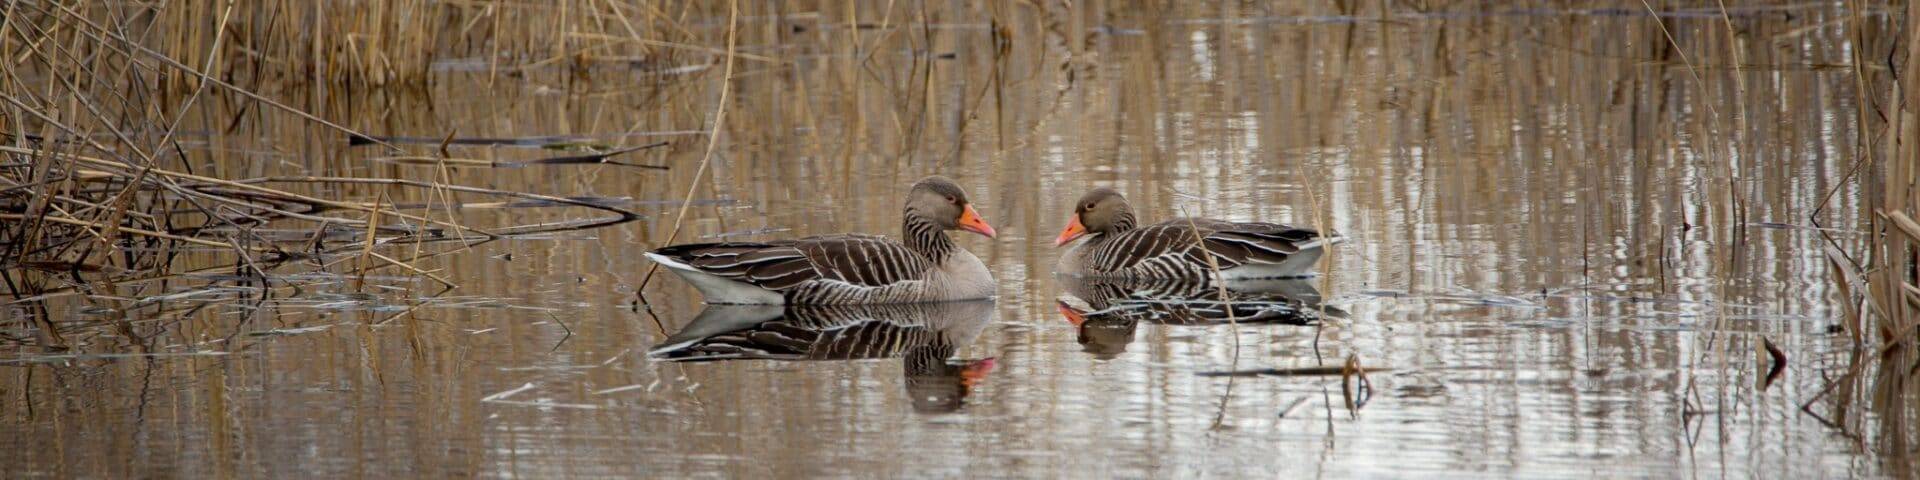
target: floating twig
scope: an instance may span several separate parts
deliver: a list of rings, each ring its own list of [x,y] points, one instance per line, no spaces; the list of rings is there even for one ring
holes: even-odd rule
[[[566,335],[551,348],[549,352],[557,351],[557,349],[569,340],[573,336],[573,332],[569,326],[550,312],[546,312],[546,315],[553,321],[565,330]]]

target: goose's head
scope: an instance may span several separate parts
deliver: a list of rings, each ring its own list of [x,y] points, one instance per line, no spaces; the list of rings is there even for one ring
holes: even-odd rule
[[[997,235],[993,227],[987,223],[971,205],[964,190],[952,180],[941,176],[929,176],[915,183],[910,191],[907,202],[907,214],[943,230],[962,230],[979,234],[991,238]]]
[[[1088,234],[1112,233],[1133,227],[1133,213],[1124,196],[1111,188],[1102,187],[1091,190],[1081,197],[1074,205],[1074,212],[1067,226],[1056,239],[1056,246],[1062,246]]]

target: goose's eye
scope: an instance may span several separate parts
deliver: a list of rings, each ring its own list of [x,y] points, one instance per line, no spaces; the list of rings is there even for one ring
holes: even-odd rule
[[[956,202],[956,198],[950,195],[945,197],[947,202],[951,203],[955,203]]]
[[[1086,210],[1091,210],[1095,208],[1095,204],[1091,203],[1088,203],[1082,208]]]

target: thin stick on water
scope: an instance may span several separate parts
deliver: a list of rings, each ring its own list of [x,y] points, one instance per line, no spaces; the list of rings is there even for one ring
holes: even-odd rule
[[[1651,16],[1652,20],[1675,53],[1679,56],[1695,84],[1704,90],[1707,84],[1694,64],[1648,0],[1640,0]],[[1721,366],[1727,366],[1725,343],[1720,341],[1718,333],[1725,328],[1726,317],[1724,309],[1716,308],[1714,319],[1706,335],[1706,350],[1696,362],[1705,360],[1710,356]],[[1729,165],[1728,186],[1728,195],[1733,206],[1734,223],[1737,229],[1740,222],[1737,217],[1741,215],[1736,176]],[[1710,127],[1717,127],[1721,115],[1713,101],[1700,102],[1708,109]],[[1712,160],[1720,150],[1718,136],[1709,132],[1707,139],[1707,157]],[[1697,375],[1689,375],[1682,390],[1697,395]],[[1726,281],[1715,284],[1716,294],[1720,299],[1726,296]],[[1737,265],[1739,242],[1736,238],[1734,249],[1729,255],[1729,263]],[[1683,414],[1688,407],[1683,403]]]
[[[1241,351],[1241,344],[1236,314],[1233,309],[1232,301],[1226,288],[1224,278],[1215,256],[1206,246],[1192,215],[1182,205],[1181,210],[1183,216],[1187,218],[1195,247],[1200,249],[1211,273],[1218,297],[1223,304],[1223,309],[1226,313],[1230,328],[1230,336],[1233,338],[1229,370],[1237,370]],[[1235,385],[1235,378],[1229,376],[1227,385],[1222,397],[1220,407],[1210,428],[1217,429],[1223,425],[1227,407]]]
[[[377,243],[378,228],[381,213],[380,206],[387,200],[383,192],[369,214],[364,232],[364,239],[359,256],[359,272],[352,283],[354,291],[361,291],[365,283],[365,273],[370,263],[369,259]]]
[[[566,335],[553,346],[550,350],[550,352],[556,351],[574,335],[574,333],[569,326],[558,317],[550,312],[546,312],[546,315],[553,321],[565,330]]]
[[[430,271],[425,270],[403,261],[388,256],[375,251],[369,246],[364,253],[370,257],[390,265],[396,266],[414,273],[425,276],[449,289],[458,288],[459,285]],[[363,268],[358,273],[359,277],[363,279],[367,269]],[[419,259],[418,254],[414,258]]]
[[[721,85],[720,96],[708,137],[708,143],[700,163],[688,188],[669,235],[663,244],[672,244],[679,234],[695,193],[708,168],[717,146],[724,123],[731,94],[731,87],[734,74],[738,11],[738,0],[729,1],[726,57],[723,81]],[[644,303],[644,290],[657,272],[660,264],[654,263],[649,268],[641,283],[635,290]],[[666,334],[662,326],[662,335]]]
[[[1310,226],[1322,239],[1322,262],[1327,265],[1332,264],[1337,243],[1332,239],[1331,234],[1326,227],[1327,222],[1323,216],[1327,213],[1322,207],[1314,182],[1303,182],[1306,191],[1311,212],[1309,216]],[[1332,278],[1336,271],[1330,265],[1322,276],[1320,288],[1322,299],[1318,305],[1318,313],[1314,327],[1314,335],[1312,346],[1316,365],[1323,365],[1324,361],[1320,348],[1320,344],[1324,330],[1331,318],[1327,311],[1326,292],[1331,292]],[[1307,178],[1331,178],[1326,175],[1312,175]]]

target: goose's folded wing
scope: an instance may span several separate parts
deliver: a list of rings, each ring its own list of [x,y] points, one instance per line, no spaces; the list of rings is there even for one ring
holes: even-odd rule
[[[1230,222],[1208,219],[1176,219],[1131,230],[1106,243],[1092,257],[1092,261],[1108,270],[1116,270],[1155,260],[1206,265],[1206,253],[1213,253],[1222,270],[1248,264],[1280,263],[1290,256],[1317,245],[1319,234],[1313,230],[1278,224],[1254,222]]]
[[[1305,249],[1313,248],[1320,237],[1317,231],[1278,224],[1250,222],[1235,223],[1220,222],[1212,226],[1205,239],[1207,249],[1223,259],[1236,265],[1280,263]]]
[[[927,258],[896,240],[884,237],[868,235],[835,235],[808,238],[798,241],[796,247],[808,257],[820,277],[863,286],[885,286],[907,281],[923,279],[932,266]]]
[[[698,271],[778,291],[816,280],[835,280],[865,286],[882,286],[906,280],[919,279],[928,269],[929,262],[922,256],[896,241],[882,237],[862,235],[835,235],[765,243],[735,242],[675,245],[659,249],[653,253],[665,256]]]

